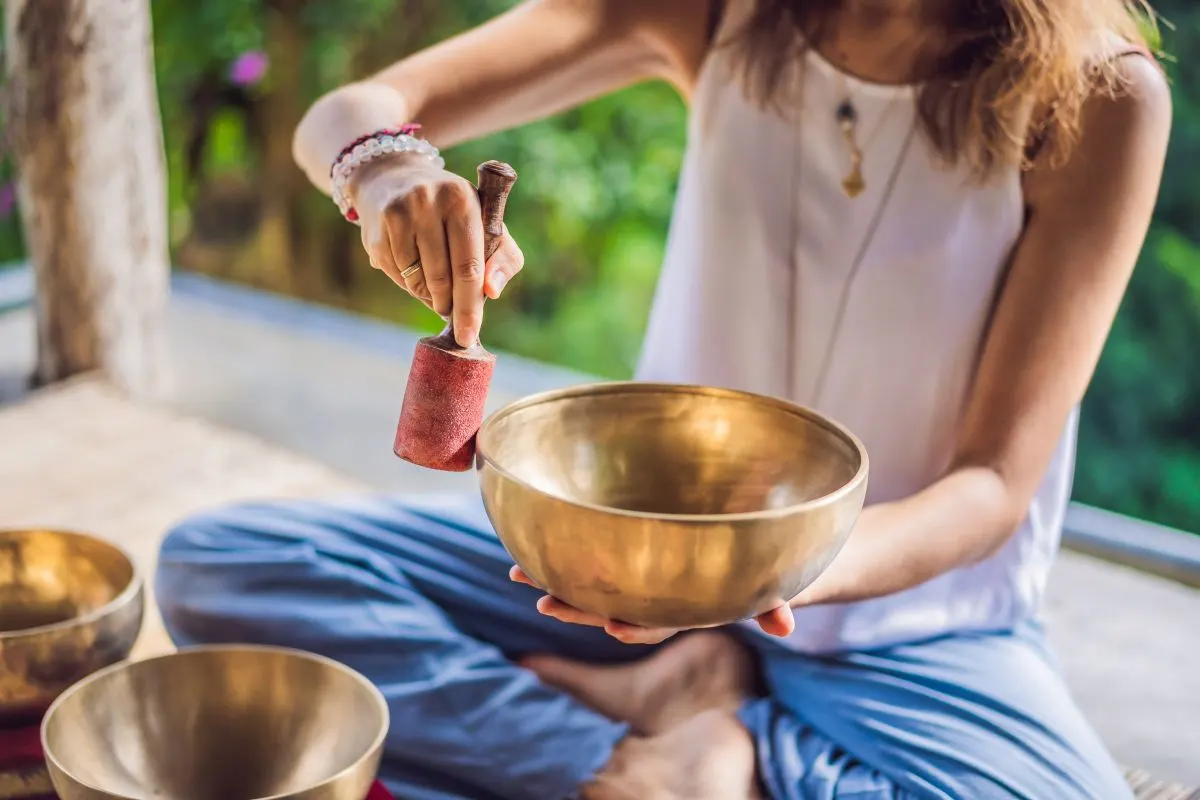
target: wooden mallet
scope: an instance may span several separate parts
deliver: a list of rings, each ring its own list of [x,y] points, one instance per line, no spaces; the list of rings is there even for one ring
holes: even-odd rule
[[[460,347],[455,340],[452,323],[441,334],[419,340],[412,362],[394,442],[394,454],[419,466],[438,470],[460,472],[470,469],[474,460],[476,435],[482,423],[495,357],[478,342],[467,348]],[[499,247],[504,232],[503,219],[507,197],[518,175],[509,164],[489,160],[478,167],[478,191],[483,218],[485,263]]]

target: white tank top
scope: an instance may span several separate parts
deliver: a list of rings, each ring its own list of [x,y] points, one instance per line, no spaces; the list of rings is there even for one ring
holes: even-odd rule
[[[941,163],[915,124],[915,88],[877,85],[851,79],[810,49],[797,69],[799,112],[789,119],[753,105],[730,75],[724,50],[711,53],[693,95],[686,153],[663,267],[637,375],[639,379],[720,386],[779,396],[818,410],[850,428],[863,440],[871,458],[868,504],[900,499],[928,487],[947,470],[994,302],[1024,222],[1020,169],[1003,169],[984,185]],[[799,610],[791,646],[809,652],[856,649],[919,639],[954,631],[1004,628],[1037,613],[1058,543],[1073,473],[1076,411],[1063,431],[1057,452],[1017,534],[994,556],[893,596],[856,603]],[[848,93],[857,112],[866,190],[853,200],[842,189],[850,161],[834,112]]]

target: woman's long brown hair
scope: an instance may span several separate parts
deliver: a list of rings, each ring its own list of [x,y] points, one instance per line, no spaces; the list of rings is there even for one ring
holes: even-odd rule
[[[1037,158],[1061,164],[1078,138],[1081,112],[1085,101],[1098,92],[1115,93],[1122,87],[1116,59],[1101,57],[1106,37],[1114,34],[1132,45],[1144,45],[1143,27],[1155,17],[1143,0],[959,0],[948,25],[956,44],[937,59],[917,101],[922,128],[936,151],[950,164],[966,163],[981,178],[1001,164],[1028,164],[1036,145]],[[789,67],[804,49],[820,39],[821,31],[842,5],[841,0],[753,0],[753,10],[733,27],[723,43],[730,46],[750,98],[766,106],[786,107]]]

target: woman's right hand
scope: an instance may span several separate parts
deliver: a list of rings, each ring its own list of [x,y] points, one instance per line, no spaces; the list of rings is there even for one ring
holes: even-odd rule
[[[423,155],[398,154],[364,164],[355,174],[348,189],[353,204],[358,213],[363,244],[372,265],[442,317],[451,320],[456,340],[461,347],[471,347],[478,339],[485,297],[495,299],[523,266],[523,253],[505,229],[501,243],[485,263],[483,226],[477,190],[467,179],[441,169]],[[419,260],[422,268],[409,270]]]
[[[662,78],[688,94],[708,53],[712,0],[646,0],[642,2],[579,2],[575,0],[524,0],[481,26],[409,56],[372,75],[328,93],[314,103],[298,126],[293,147],[296,158],[313,183],[328,192],[330,165],[347,142],[364,132],[390,127],[402,121],[419,122],[427,135],[443,148],[543,118],[644,80]],[[494,297],[522,266],[521,252],[509,236],[484,267],[478,201],[467,181],[442,171],[417,155],[393,155],[361,166],[347,190],[362,222],[363,243],[375,266],[440,314],[453,310],[453,330],[460,345],[476,341],[484,296]],[[399,276],[420,257],[424,275]]]

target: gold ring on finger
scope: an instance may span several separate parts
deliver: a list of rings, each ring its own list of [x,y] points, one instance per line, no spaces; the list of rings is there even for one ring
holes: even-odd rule
[[[414,274],[422,270],[422,266],[421,259],[419,258],[400,273],[401,278],[406,280]]]

